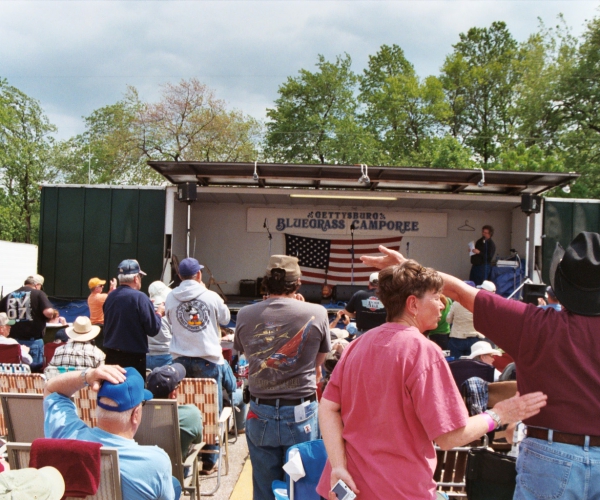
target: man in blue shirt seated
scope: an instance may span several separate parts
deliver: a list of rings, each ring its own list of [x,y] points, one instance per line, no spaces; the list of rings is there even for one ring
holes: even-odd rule
[[[103,365],[96,368],[65,373],[55,377],[47,382],[44,394],[44,412],[45,416],[44,433],[47,438],[75,439],[100,443],[105,446],[117,448],[118,452],[123,500],[169,500],[178,499],[182,489],[177,480],[172,477],[172,469],[169,457],[164,451],[155,446],[140,446],[133,439],[142,419],[142,408],[145,401],[152,399],[152,393],[144,389],[144,382],[137,370],[113,365]],[[77,416],[76,405],[69,399],[75,392],[88,385],[98,392],[97,427],[91,429]]]

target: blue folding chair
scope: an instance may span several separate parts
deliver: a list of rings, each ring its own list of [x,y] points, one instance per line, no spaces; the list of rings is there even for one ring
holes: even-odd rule
[[[289,476],[286,473],[286,481],[274,481],[272,484],[272,490],[276,500],[294,500],[294,498],[305,500],[320,500],[320,495],[315,491],[326,463],[327,457],[323,440],[315,440],[298,444],[289,448],[286,455],[286,460],[289,460],[290,452],[296,448],[299,452],[305,472],[304,477],[295,482],[290,480]]]

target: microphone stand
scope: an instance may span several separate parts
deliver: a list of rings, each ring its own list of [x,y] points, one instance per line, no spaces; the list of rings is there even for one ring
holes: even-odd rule
[[[265,228],[268,234],[269,245],[268,246],[268,259],[270,259],[271,253],[272,238],[272,234],[270,232],[267,219],[265,219],[263,226],[263,228]]]
[[[354,245],[354,232],[355,228],[354,221],[350,227],[351,233],[351,248],[347,250],[350,252],[351,256],[351,286],[355,285],[354,284],[354,256],[355,252]]]

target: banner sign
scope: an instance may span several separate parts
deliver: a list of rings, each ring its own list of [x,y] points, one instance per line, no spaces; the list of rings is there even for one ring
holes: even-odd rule
[[[353,223],[356,236],[385,236],[402,235],[406,237],[447,237],[447,213],[417,212],[400,212],[388,210],[375,210],[369,209],[351,210],[338,208],[330,209],[289,209],[267,208],[248,208],[247,217],[247,232],[267,232],[267,227],[272,234],[281,233],[306,234],[326,236],[335,235],[350,235]]]

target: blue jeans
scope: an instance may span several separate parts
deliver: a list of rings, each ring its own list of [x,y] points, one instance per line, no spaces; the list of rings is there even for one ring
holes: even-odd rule
[[[182,492],[182,487],[178,479],[173,476],[172,477],[172,481],[175,494],[174,496],[174,500],[179,500],[180,497]]]
[[[30,349],[29,353],[32,358],[31,369],[33,371],[42,367],[44,362],[44,343],[43,339],[33,340],[25,340],[17,339],[18,343],[26,346]]]
[[[475,342],[483,340],[477,337],[471,337],[464,339],[449,337],[447,347],[448,350],[450,350],[450,355],[454,357],[454,359],[458,359],[462,356],[467,356],[471,354],[471,347]]]
[[[237,388],[233,394],[234,417],[236,422],[236,427],[238,431],[245,430],[246,418],[248,411],[248,404],[243,402],[243,388]]]
[[[584,447],[529,438],[525,438],[520,445],[519,456],[517,460],[517,483],[514,500],[527,500],[556,499],[565,500],[596,499],[600,498],[600,447]]]
[[[305,419],[295,423],[294,406],[275,407],[257,404],[251,400],[249,417],[246,422],[246,434],[252,467],[253,481],[253,500],[273,500],[271,485],[274,480],[284,480],[284,472],[282,468],[286,460],[286,452],[291,445],[313,440],[320,438],[318,423],[318,405],[316,401],[309,403],[305,408]]]
[[[152,355],[146,354],[146,368],[152,370],[162,366],[171,365],[173,361],[171,354],[156,355]]]

